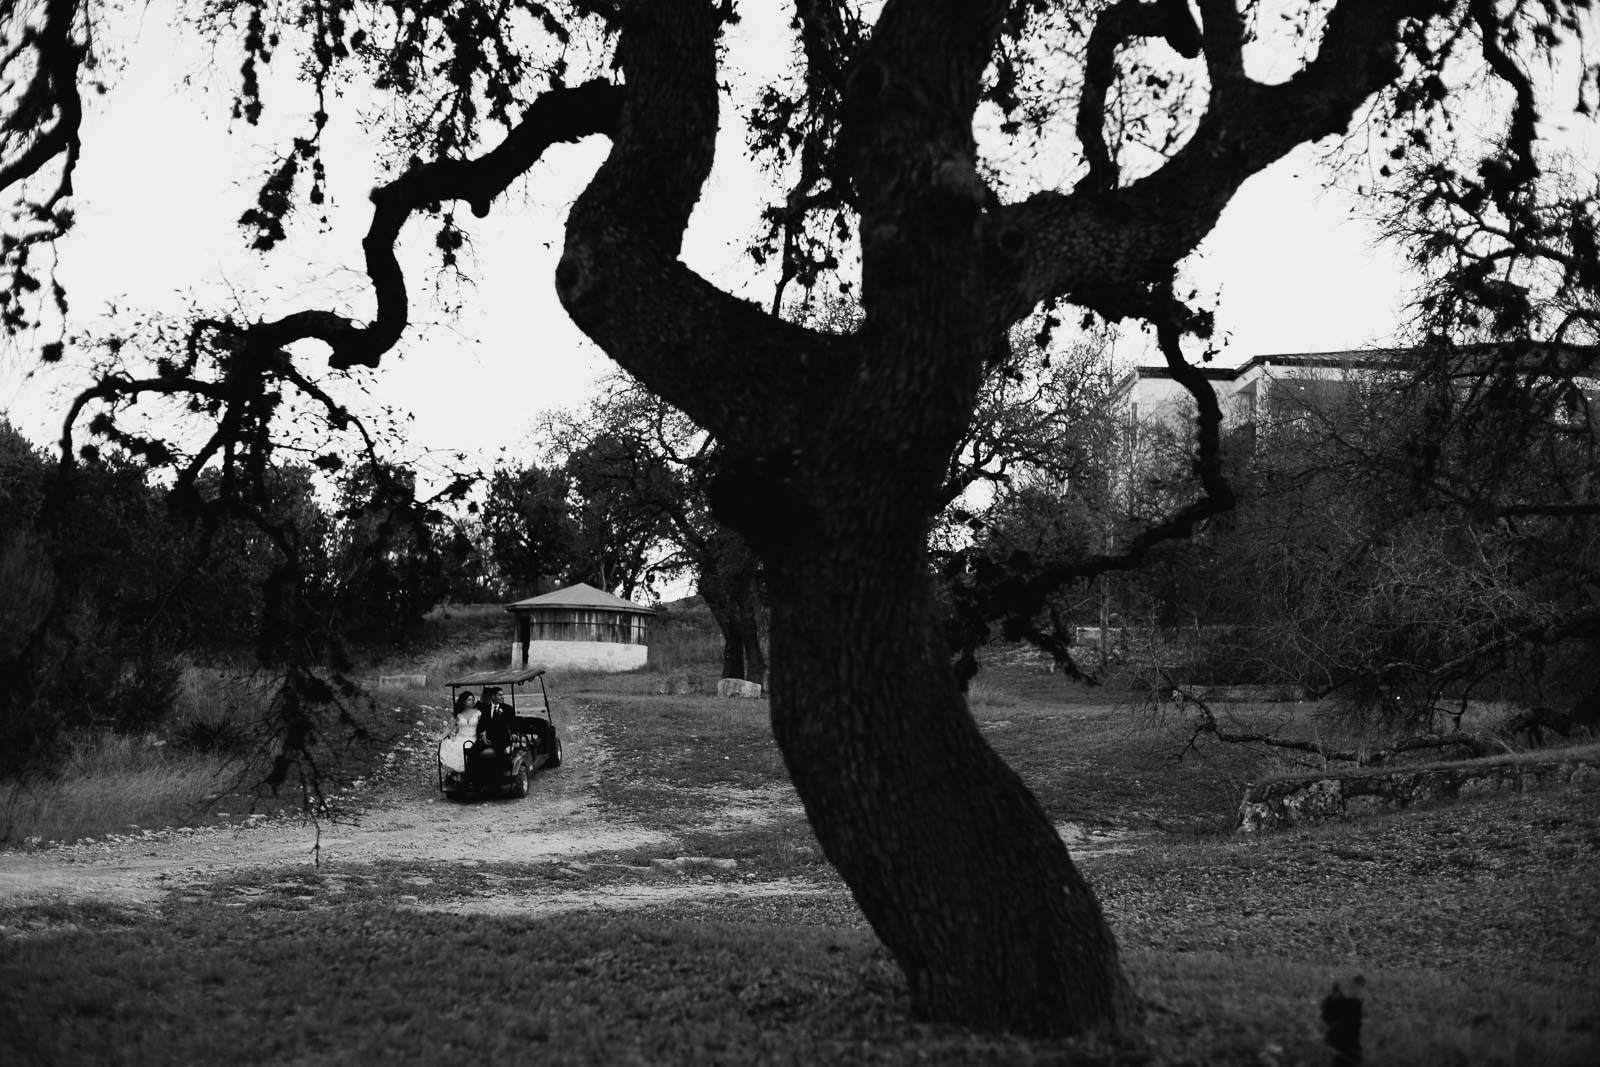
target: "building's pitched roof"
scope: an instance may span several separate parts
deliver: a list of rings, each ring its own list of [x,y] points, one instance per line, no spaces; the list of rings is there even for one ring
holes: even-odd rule
[[[515,602],[506,606],[506,610],[512,612],[532,611],[544,608],[594,608],[654,615],[654,610],[583,583],[579,583],[553,592]]]

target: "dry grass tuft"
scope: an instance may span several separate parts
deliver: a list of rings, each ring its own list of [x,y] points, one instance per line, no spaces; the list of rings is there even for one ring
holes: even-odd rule
[[[10,782],[0,787],[0,842],[25,845],[53,841],[71,841],[115,831],[189,824],[198,819],[214,796],[238,784],[241,767],[236,761],[213,754],[188,754],[165,751],[136,738],[112,737],[80,745],[62,776],[50,781]]]

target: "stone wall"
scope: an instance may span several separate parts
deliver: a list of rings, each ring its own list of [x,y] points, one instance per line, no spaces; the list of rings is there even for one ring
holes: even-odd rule
[[[1236,830],[1246,832],[1358,816],[1432,801],[1502,792],[1526,792],[1568,783],[1600,783],[1600,753],[1590,749],[1581,755],[1544,759],[1502,757],[1429,767],[1363,771],[1340,775],[1303,776],[1266,781],[1250,787],[1241,805]]]

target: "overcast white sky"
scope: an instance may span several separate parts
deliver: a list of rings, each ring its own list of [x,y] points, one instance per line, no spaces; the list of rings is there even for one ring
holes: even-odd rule
[[[234,301],[242,314],[267,315],[314,305],[337,292],[356,294],[349,309],[364,316],[369,308],[358,245],[367,221],[366,192],[380,178],[354,123],[334,127],[340,147],[330,158],[333,226],[326,238],[306,241],[317,229],[307,218],[277,255],[250,254],[235,219],[250,204],[265,155],[245,129],[230,132],[231,61],[214,74],[203,56],[171,42],[168,29],[146,23],[112,94],[94,101],[84,127],[84,155],[76,180],[78,227],[63,245],[60,275],[80,316],[114,305],[181,312],[190,298],[209,308]],[[611,364],[568,322],[551,286],[566,209],[607,149],[596,142],[554,149],[520,190],[482,221],[466,217],[475,255],[466,262],[475,282],[444,293],[462,306],[456,317],[433,301],[425,267],[433,232],[425,219],[407,229],[416,328],[372,382],[375,397],[415,415],[407,431],[411,451],[459,449],[490,457],[503,445],[520,452],[540,411],[577,404]],[[1397,253],[1375,245],[1375,232],[1349,194],[1323,192],[1312,153],[1305,151],[1249,182],[1185,271],[1203,291],[1220,291],[1219,318],[1229,362],[1264,353],[1344,349],[1390,340],[1408,289]],[[732,107],[726,107],[720,161],[693,223],[684,258],[691,266],[743,296],[765,302],[771,296],[741,249],[761,206]],[[32,352],[19,351],[0,356],[0,408],[36,442],[54,440],[66,395],[82,384],[81,370],[30,375]],[[268,117],[305,111],[268,96]]]

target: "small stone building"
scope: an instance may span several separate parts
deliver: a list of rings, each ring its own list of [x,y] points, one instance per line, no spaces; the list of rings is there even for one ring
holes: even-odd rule
[[[646,666],[649,626],[653,610],[582,583],[506,605],[516,620],[510,667],[517,668],[530,666],[609,671],[625,671]]]

